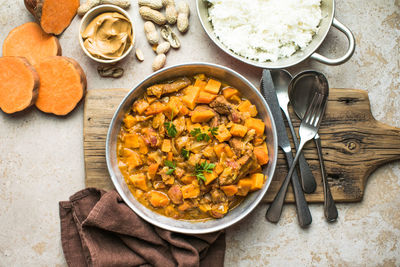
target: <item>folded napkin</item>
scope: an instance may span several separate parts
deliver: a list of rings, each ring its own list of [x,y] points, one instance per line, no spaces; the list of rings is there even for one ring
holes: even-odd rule
[[[202,235],[184,235],[161,229],[150,224],[143,220],[128,207],[116,191],[107,192],[93,188],[87,188],[71,196],[69,201],[60,202],[61,237],[62,245],[67,264],[74,267],[85,266],[183,266],[223,266],[225,250],[225,232],[220,232]]]

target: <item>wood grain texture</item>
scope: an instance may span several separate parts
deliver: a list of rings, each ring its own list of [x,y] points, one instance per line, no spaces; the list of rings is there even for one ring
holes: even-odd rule
[[[368,176],[378,167],[388,162],[400,159],[400,129],[386,125],[375,120],[370,110],[370,104],[367,92],[353,89],[331,89],[326,113],[319,132],[321,137],[325,163],[333,197],[338,202],[356,202],[362,200]],[[84,111],[84,148],[86,179],[85,183],[87,187],[95,187],[109,190],[113,188],[106,166],[105,155],[105,143],[108,127],[111,119],[122,98],[128,93],[129,89],[103,89],[101,90],[89,90],[86,96]],[[315,193],[305,195],[308,202],[323,202],[323,193],[318,158],[314,142],[309,142],[304,149],[305,156],[317,181],[317,188]],[[288,171],[283,153],[279,151],[278,162],[274,178],[266,195],[264,201],[268,202],[272,201]],[[290,187],[285,202],[294,202],[292,190]],[[300,123],[295,115],[291,112],[294,125],[297,129]]]

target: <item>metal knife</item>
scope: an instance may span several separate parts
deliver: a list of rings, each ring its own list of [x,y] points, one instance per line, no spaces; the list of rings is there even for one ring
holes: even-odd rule
[[[278,101],[274,84],[269,70],[264,69],[261,82],[261,93],[267,102],[271,110],[276,125],[278,137],[278,146],[284,151],[289,168],[292,165],[293,157],[290,143],[286,128]],[[296,207],[298,216],[299,224],[303,227],[311,224],[312,220],[310,212],[296,172],[294,172],[291,178],[294,193],[296,202]],[[285,179],[281,187],[267,211],[266,218],[271,222],[278,222],[280,218],[288,186],[290,179]]]

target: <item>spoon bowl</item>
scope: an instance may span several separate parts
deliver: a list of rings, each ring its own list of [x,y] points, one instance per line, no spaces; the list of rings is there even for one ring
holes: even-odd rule
[[[291,82],[292,77],[288,71],[284,70],[271,70],[271,77],[273,81],[277,96],[279,105],[285,116],[287,120],[291,133],[296,150],[297,150],[299,146],[299,142],[292,123],[289,112],[288,106],[290,101],[289,98],[288,88]],[[302,188],[305,193],[313,193],[316,188],[316,184],[315,179],[307,162],[302,152],[299,158],[299,165],[300,173]]]
[[[295,112],[297,116],[301,119],[303,119],[305,113],[313,97],[316,92],[328,96],[329,94],[329,87],[328,82],[324,74],[316,71],[304,71],[295,76],[289,85],[289,98]]]

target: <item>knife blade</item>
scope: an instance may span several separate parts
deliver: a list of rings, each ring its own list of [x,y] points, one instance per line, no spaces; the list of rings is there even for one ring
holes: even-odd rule
[[[289,169],[293,162],[292,150],[279,104],[274,84],[269,70],[264,69],[261,82],[261,93],[267,102],[269,106],[275,122],[278,138],[278,145],[285,153]],[[275,197],[274,200],[268,209],[266,215],[267,220],[274,222],[278,222],[280,218],[289,182],[292,181],[293,190],[295,196],[298,219],[301,226],[304,227],[310,224],[312,220],[308,210],[307,204],[296,172],[295,171],[290,179],[285,179],[279,191]]]
[[[269,70],[263,70],[262,80],[261,85],[261,92],[268,104],[271,110],[271,112],[275,120],[277,130],[278,138],[278,144],[285,152],[291,151],[290,143],[286,128],[281,111],[276,93],[275,86],[274,86],[271,74]]]

